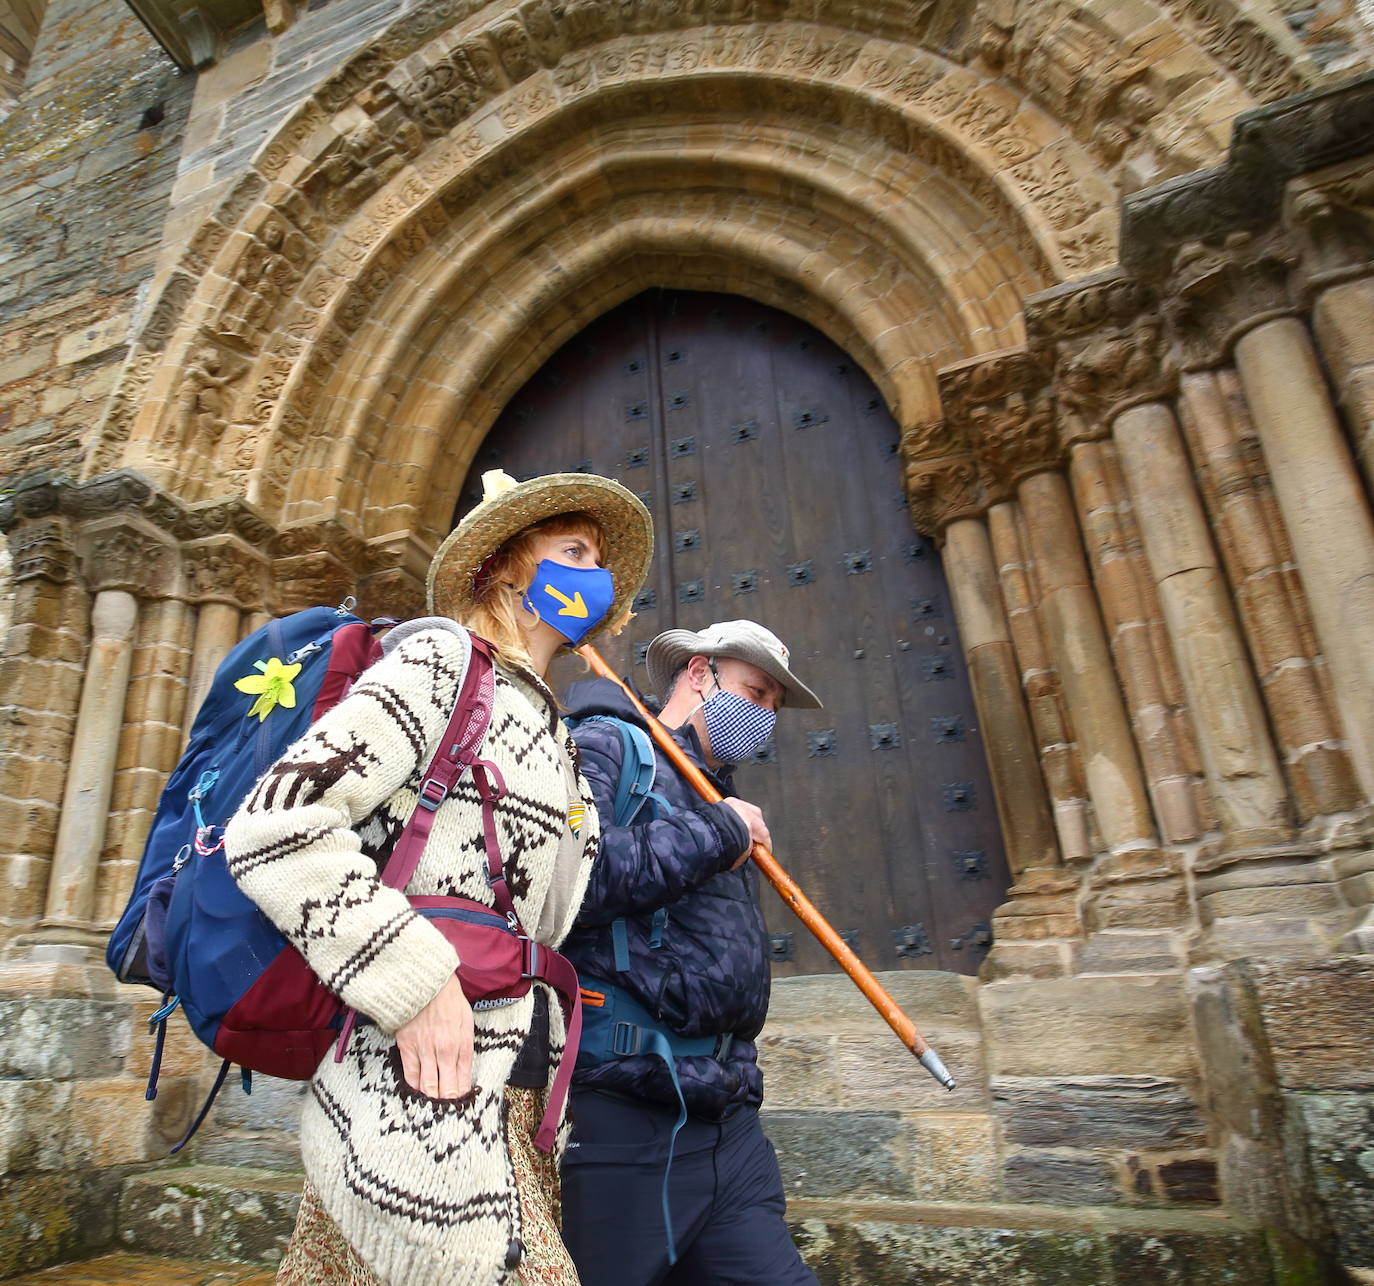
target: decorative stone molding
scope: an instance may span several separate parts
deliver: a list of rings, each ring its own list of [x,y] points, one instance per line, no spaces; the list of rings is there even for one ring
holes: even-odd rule
[[[948,419],[971,446],[989,504],[1008,498],[1020,480],[1035,473],[1058,467],[1062,460],[1054,429],[1054,400],[1041,354],[1018,348],[943,369],[938,376],[942,404]]]
[[[1374,274],[1374,160],[1367,156],[1355,163],[1295,180],[1289,189],[1286,222],[1294,229],[1303,246],[1302,276],[1309,293],[1347,279]]]
[[[1126,196],[1122,203],[1121,261],[1129,269],[1150,269],[1169,259],[1178,245],[1242,231],[1256,232],[1276,223],[1286,185],[1295,176],[1353,159],[1367,152],[1374,133],[1374,72],[1340,84],[1307,93],[1241,115],[1235,122],[1227,163]]]
[[[175,596],[178,591],[178,563],[174,546],[167,534],[145,520],[128,513],[95,520],[79,528],[76,537],[83,583],[93,592],[109,589],[124,590],[146,599]]]

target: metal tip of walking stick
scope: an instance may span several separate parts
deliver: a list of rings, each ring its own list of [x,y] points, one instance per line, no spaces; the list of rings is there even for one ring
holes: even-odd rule
[[[925,1053],[918,1056],[918,1060],[936,1081],[949,1091],[953,1091],[957,1085],[956,1080],[950,1073],[936,1052],[932,1049],[927,1049]]]

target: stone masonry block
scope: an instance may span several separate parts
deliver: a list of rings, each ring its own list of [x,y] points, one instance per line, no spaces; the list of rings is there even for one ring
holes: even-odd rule
[[[1289,1114],[1290,1155],[1291,1166],[1306,1164],[1339,1247],[1342,1262],[1348,1265],[1374,1269],[1374,1093],[1285,1094]]]
[[[835,1059],[836,1038],[823,1036],[770,1035],[765,1031],[758,1041],[759,1062],[768,1088],[768,1102],[775,1107],[823,1107],[834,1103],[839,1096],[840,1086]]]
[[[1008,1142],[1028,1146],[1055,1147],[1071,1140],[1074,1146],[1128,1149],[1135,1148],[1162,1149],[1202,1144],[1207,1139],[1207,1127],[1189,1089],[1178,1081],[1159,1077],[1121,1075],[1056,1079],[1035,1077],[994,1079],[992,1086],[995,1109]]]
[[[7,1278],[25,1270],[45,1267],[53,1263],[87,1257],[110,1243],[113,1237],[119,1183],[124,1176],[117,1170],[34,1174],[0,1184],[0,1278]]]
[[[1016,1153],[1007,1160],[1002,1171],[1007,1198],[1017,1201],[1069,1205],[1097,1205],[1117,1203],[1123,1198],[1114,1171],[1108,1162],[1096,1156],[1042,1151]]]
[[[909,1118],[913,1184],[917,1197],[924,1201],[983,1202],[994,1200],[1000,1195],[1001,1164],[996,1125],[992,1117],[979,1113],[922,1113]]]
[[[32,1171],[51,1171],[64,1168],[68,1130],[68,1110],[72,1088],[71,1083],[48,1080],[2,1080],[0,1084],[0,1174],[7,1175]]]
[[[159,1157],[162,1151],[149,1132],[150,1109],[145,1099],[143,1082],[121,1078],[112,1080],[76,1081],[72,1083],[66,1155],[68,1165],[74,1168],[104,1168],[147,1161]]]
[[[251,1094],[243,1094],[233,1087],[218,1099],[213,1120],[216,1127],[296,1132],[302,1105],[309,1092],[308,1082],[289,1081],[263,1075],[254,1075]]]
[[[126,1184],[119,1205],[118,1239],[146,1253],[163,1253],[179,1257],[222,1258],[271,1263],[278,1261],[299,1203],[300,1179],[256,1171],[207,1166],[190,1166],[141,1174]]]
[[[1280,1085],[1287,1089],[1316,1090],[1374,1090],[1374,955],[1337,957],[1313,963],[1283,962],[1255,963],[1250,972]]]
[[[1177,976],[1074,978],[1024,983],[996,983],[979,991],[990,1070],[992,1076],[1147,1076],[1186,1080],[1193,1071],[1192,1043],[1181,980]]]
[[[760,1120],[776,1149],[786,1191],[791,1196],[908,1198],[914,1195],[906,1133],[900,1116],[890,1112],[781,1112],[765,1109]]]
[[[119,1003],[74,999],[0,1000],[0,1077],[50,1078],[65,1079],[119,1074],[129,1047],[128,1008]]]
[[[1119,1232],[1111,1234],[1109,1245],[1112,1281],[1123,1284],[1140,1283],[1149,1286],[1248,1286],[1269,1286],[1272,1279],[1267,1249],[1259,1232],[1220,1228],[1206,1238],[1195,1234]]]

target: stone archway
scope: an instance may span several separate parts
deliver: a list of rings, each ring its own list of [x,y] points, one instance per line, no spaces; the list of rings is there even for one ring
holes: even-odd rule
[[[907,425],[929,415],[933,365],[1017,342],[1022,295],[1113,259],[1112,177],[1125,163],[1184,168],[1216,157],[1219,141],[1182,130],[1144,55],[1120,32],[1070,5],[1055,11],[1053,40],[1042,18],[1013,31],[991,14],[959,32],[839,7],[803,24],[745,4],[725,15],[644,7],[629,26],[593,5],[559,16],[537,4],[467,22],[437,3],[409,14],[302,103],[191,242],[150,316],[90,459],[89,476],[128,463],[194,502],[227,491],[247,496],[273,522],[336,518],[368,540],[405,528],[432,541],[448,498],[397,497],[392,479],[370,517],[355,485],[377,460],[409,460],[441,434],[460,444],[488,423],[501,396],[594,310],[650,282],[732,289],[792,307],[856,353]],[[1189,51],[1174,89],[1208,75],[1237,105],[1292,87],[1291,67],[1269,48],[1267,80],[1222,70],[1224,46],[1199,35],[1175,40]],[[401,405],[416,381],[437,391],[424,409]],[[469,289],[433,287],[433,261]],[[946,334],[915,325],[924,313],[939,314]],[[444,368],[465,372],[466,387],[447,389]],[[507,263],[508,280],[487,266],[492,252]]]

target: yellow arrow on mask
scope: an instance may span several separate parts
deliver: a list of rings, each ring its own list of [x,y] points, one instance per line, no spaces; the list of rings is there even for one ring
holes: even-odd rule
[[[565,605],[557,611],[557,615],[585,618],[589,617],[589,610],[579,590],[571,599],[551,585],[545,585],[545,591]]]

